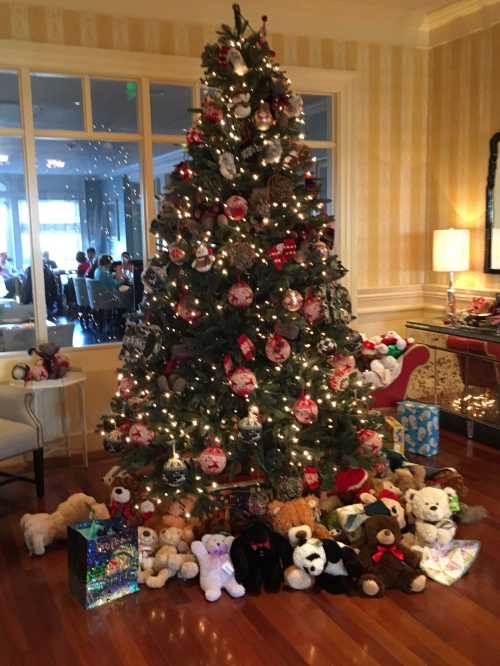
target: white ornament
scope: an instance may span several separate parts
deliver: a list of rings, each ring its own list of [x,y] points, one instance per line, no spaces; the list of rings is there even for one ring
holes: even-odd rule
[[[266,146],[264,155],[265,159],[268,163],[279,163],[282,156],[283,150],[280,140],[275,138],[268,141]]]
[[[231,63],[234,72],[239,76],[244,76],[248,72],[248,68],[242,55],[240,51],[235,48],[230,48],[227,54],[227,59],[229,63]]]
[[[237,174],[237,170],[234,157],[230,152],[224,152],[219,158],[219,169],[222,176],[228,180],[233,180]]]

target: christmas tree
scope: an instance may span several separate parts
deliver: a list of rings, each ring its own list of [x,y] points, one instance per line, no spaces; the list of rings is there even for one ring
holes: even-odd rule
[[[151,229],[157,240],[157,251],[143,275],[145,294],[141,316],[128,323],[122,350],[123,367],[118,375],[118,388],[112,403],[113,414],[102,418],[101,428],[106,449],[121,454],[121,467],[137,472],[150,497],[159,501],[180,492],[197,492],[205,509],[221,481],[247,474],[257,476],[265,486],[288,493],[331,487],[333,475],[338,468],[371,467],[380,445],[380,416],[369,412],[370,390],[356,370],[354,356],[361,348],[361,336],[348,326],[352,318],[348,291],[338,282],[347,273],[334,251],[333,218],[329,216],[314,173],[314,159],[304,142],[303,99],[293,92],[266,39],[266,17],[260,30],[253,31],[234,5],[235,27],[221,26],[217,43],[206,45],[203,54],[205,96],[195,124],[186,134],[187,158],[176,167]]]

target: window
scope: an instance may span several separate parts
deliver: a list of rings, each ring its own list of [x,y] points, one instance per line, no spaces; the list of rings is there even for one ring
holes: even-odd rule
[[[20,103],[19,96],[18,77],[16,72],[0,71],[0,128],[18,128],[21,126],[20,113]]]
[[[0,136],[0,351],[17,351],[24,350],[35,343],[34,318],[31,277],[31,263],[29,225],[29,219],[24,213],[26,206],[23,145],[20,137]]]
[[[135,133],[138,131],[137,100],[138,84],[134,81],[124,81],[101,79],[93,79],[91,83],[93,130],[104,132]]]
[[[34,127],[38,129],[83,130],[82,96],[81,79],[76,77],[67,77],[44,74],[31,74],[31,83]]]
[[[120,340],[126,315],[140,308],[142,296],[141,275],[145,259],[144,238],[155,209],[155,198],[165,192],[175,165],[185,157],[184,132],[192,124],[191,107],[199,107],[203,90],[198,83],[184,84],[122,77],[93,78],[84,73],[41,72],[36,70],[4,68],[0,67],[0,350],[24,350],[36,343],[34,319],[39,332],[63,346],[78,346]],[[335,96],[306,93],[304,97],[305,139],[313,151],[315,176],[322,179],[321,197],[333,199],[333,179],[335,160]],[[26,195],[25,170],[37,174],[37,192]],[[31,91],[32,109],[22,108],[19,89]],[[43,255],[33,266],[32,242]],[[107,255],[104,265],[96,281],[96,263]],[[92,262],[78,254],[89,250]],[[30,229],[30,209],[37,218]],[[80,279],[85,272],[90,281]]]

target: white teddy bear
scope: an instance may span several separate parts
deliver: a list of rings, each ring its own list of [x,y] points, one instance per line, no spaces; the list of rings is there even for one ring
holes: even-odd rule
[[[436,547],[448,545],[454,538],[456,531],[456,526],[451,518],[452,513],[448,499],[454,494],[453,488],[442,488],[426,486],[420,490],[409,489],[405,495],[407,512],[409,519],[415,522],[416,548],[421,548],[425,546]]]
[[[183,530],[175,527],[169,527],[161,530],[159,534],[159,542],[160,546],[154,556],[152,574],[147,577],[145,581],[146,585],[150,588],[156,589],[164,586],[168,579],[177,575],[181,579],[186,580],[194,578],[198,575],[199,569],[194,557],[189,551],[189,546],[186,542],[182,540]]]
[[[158,548],[159,540],[158,535],[155,530],[148,527],[138,526],[138,533],[139,563],[138,583],[145,584],[148,578],[153,575],[154,563],[154,556]]]
[[[200,541],[194,541],[191,545],[191,549],[198,560],[200,568],[200,585],[205,594],[206,601],[217,601],[220,597],[223,588],[234,598],[242,597],[245,593],[245,588],[236,581],[234,574],[234,569],[230,557],[230,549],[234,536],[226,536],[219,534],[205,534]]]
[[[56,540],[63,540],[67,538],[67,527],[72,524],[87,521],[91,517],[98,519],[110,519],[109,511],[105,505],[97,503],[94,497],[81,493],[75,493],[58,505],[56,511],[52,513],[25,514],[20,521],[20,525],[23,530],[26,547],[31,555],[44,555],[46,547]]]

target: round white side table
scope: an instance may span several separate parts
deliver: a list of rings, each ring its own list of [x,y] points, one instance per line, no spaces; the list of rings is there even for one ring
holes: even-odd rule
[[[87,433],[86,410],[85,383],[87,378],[85,373],[77,371],[69,371],[64,378],[56,379],[51,379],[36,381],[25,382],[22,380],[11,380],[10,385],[18,387],[23,387],[33,393],[33,411],[42,424],[42,436],[44,444],[48,443],[45,439],[43,426],[44,420],[44,414],[41,414],[37,405],[37,395],[44,391],[58,391],[63,434],[67,456],[71,456],[70,437],[78,436],[82,436],[82,447],[81,451],[84,466],[88,468],[88,454]],[[80,430],[76,432],[69,432],[66,399],[66,389],[71,386],[77,386],[79,398],[80,422]]]

